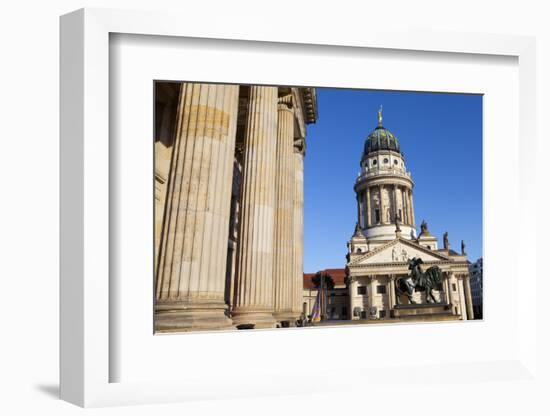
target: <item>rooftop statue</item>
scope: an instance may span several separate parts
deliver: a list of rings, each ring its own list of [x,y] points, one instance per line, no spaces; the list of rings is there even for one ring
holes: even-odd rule
[[[428,225],[426,221],[424,220],[423,220],[420,227],[421,229],[421,233],[424,233],[428,231]]]
[[[381,104],[380,107],[378,111],[378,125],[381,126],[382,126],[382,112],[383,108]]]
[[[364,237],[364,236],[361,229],[359,222],[356,222],[356,226],[354,232],[354,237]]]
[[[448,250],[449,248],[448,232],[446,231],[443,235],[443,239],[444,249]]]
[[[396,213],[395,218],[396,230],[394,231],[398,232],[401,232],[400,223],[400,219],[398,215]]]

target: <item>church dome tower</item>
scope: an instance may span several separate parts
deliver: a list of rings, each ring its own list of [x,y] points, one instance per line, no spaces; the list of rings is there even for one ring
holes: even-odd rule
[[[400,237],[407,239],[416,239],[415,223],[413,201],[413,189],[414,185],[410,172],[406,171],[405,159],[396,136],[382,125],[382,106],[378,113],[378,125],[366,139],[360,165],[361,169],[354,186],[357,198],[358,214],[358,227],[366,238],[371,249],[380,244],[396,238],[396,228],[400,228]]]

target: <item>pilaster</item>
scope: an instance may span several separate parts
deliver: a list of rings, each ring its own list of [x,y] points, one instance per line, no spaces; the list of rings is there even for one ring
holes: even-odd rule
[[[390,311],[395,307],[396,303],[395,282],[396,276],[392,274],[389,278],[389,300],[390,304],[389,307]]]
[[[415,224],[414,206],[413,199],[412,190],[409,189],[408,192],[409,201],[410,209],[409,207],[411,216],[410,218],[411,220],[411,226],[414,227],[415,227],[416,222]]]
[[[366,204],[367,223],[366,225],[367,227],[372,225],[371,214],[372,216],[371,209],[371,202],[370,193],[370,189],[367,185],[367,187],[365,192],[366,196],[365,198]]]
[[[384,202],[383,191],[384,187],[381,183],[381,185],[379,185],[379,195],[380,213],[379,211],[380,224],[385,224],[386,222],[385,208],[386,209]]]

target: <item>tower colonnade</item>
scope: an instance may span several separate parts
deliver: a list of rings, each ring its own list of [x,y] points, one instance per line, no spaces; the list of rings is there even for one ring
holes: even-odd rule
[[[396,184],[395,182],[387,181],[376,184],[365,184],[360,188],[356,189],[358,196],[358,208],[360,215],[360,224],[362,229],[385,224],[395,224],[395,218],[397,217],[401,225],[415,226],[414,212],[412,210],[412,188],[407,184]]]
[[[303,164],[306,124],[315,122],[317,115],[315,90],[311,88],[291,88],[189,83],[156,83],[155,174],[155,289],[155,330],[161,332],[234,328],[261,328],[292,325],[299,317],[302,309],[303,261]],[[172,128],[161,128],[167,120],[172,120]]]

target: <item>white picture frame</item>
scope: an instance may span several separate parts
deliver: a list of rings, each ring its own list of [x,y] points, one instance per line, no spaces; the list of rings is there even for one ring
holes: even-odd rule
[[[83,9],[61,17],[61,356],[61,398],[82,407],[182,401],[200,399],[308,392],[309,375],[299,381],[300,369],[281,368],[278,373],[265,373],[263,379],[239,379],[232,388],[224,389],[224,383],[209,381],[210,374],[178,380],[113,382],[111,367],[120,358],[110,346],[110,312],[114,307],[109,278],[110,272],[109,229],[112,225],[109,208],[110,172],[113,168],[109,155],[109,107],[110,81],[109,68],[110,34],[116,34],[211,39],[245,42],[276,42],[281,51],[290,45],[330,45],[332,51],[353,48],[366,48],[389,51],[396,50],[432,52],[438,54],[468,54],[474,61],[477,55],[517,57],[519,70],[519,115],[518,143],[535,138],[536,113],[535,42],[533,38],[516,36],[458,33],[438,33],[396,30],[390,26],[358,31],[350,30],[329,35],[320,27],[311,24],[306,31],[290,27],[283,31],[274,23],[257,27],[243,35],[236,35],[230,22],[220,21],[214,26],[204,26],[200,20],[189,20],[177,14],[97,9]],[[433,373],[438,374],[438,383],[445,378],[441,374],[452,374],[454,381],[478,383],[503,379],[521,382],[538,383],[536,354],[537,324],[530,314],[535,302],[526,291],[517,291],[514,322],[521,322],[513,338],[515,343],[506,357],[493,361],[423,363],[407,370],[419,385],[433,383]],[[522,265],[522,282],[536,289],[538,275],[529,242],[536,241],[536,217],[528,213],[537,188],[537,178],[529,174],[529,152],[519,147],[518,201],[520,234],[515,262]],[[388,376],[388,362],[378,367],[372,362],[366,367],[358,366],[355,372],[346,365],[342,369],[328,368],[325,375],[335,378],[338,390],[346,390],[359,383],[367,383],[372,390],[377,382],[393,383],[393,376]],[[406,394],[410,393],[407,383],[397,382],[392,388]],[[219,334],[203,335],[206,342]],[[434,330],[432,326],[422,326],[425,333]],[[315,340],[321,339],[320,331],[316,331]]]

